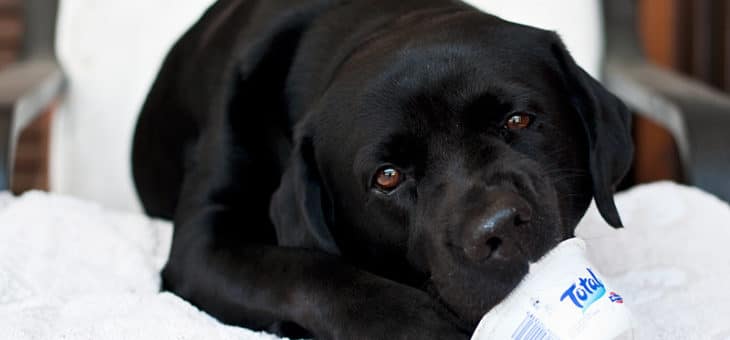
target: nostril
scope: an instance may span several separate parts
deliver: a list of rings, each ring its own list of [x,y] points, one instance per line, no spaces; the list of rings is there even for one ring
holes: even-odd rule
[[[484,261],[493,258],[499,254],[498,252],[503,245],[503,240],[499,237],[492,236],[487,238],[487,237],[475,239],[469,245],[464,247],[465,254],[472,260],[478,262]]]
[[[523,214],[517,214],[514,219],[514,225],[517,226],[529,223],[530,221],[530,217]]]
[[[530,204],[517,194],[510,192],[496,192],[489,195],[489,200],[485,201],[486,205],[485,209],[474,214],[476,223],[467,223],[462,232],[462,240],[463,250],[468,258],[477,263],[482,263],[486,260],[511,259],[519,255],[518,245],[532,219],[532,210]]]
[[[502,245],[502,241],[500,238],[496,237],[490,237],[486,242],[487,249],[489,250],[487,257],[487,258],[491,258],[500,247]]]

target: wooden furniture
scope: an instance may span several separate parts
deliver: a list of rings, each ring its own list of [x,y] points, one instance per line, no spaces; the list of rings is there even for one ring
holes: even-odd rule
[[[0,24],[9,30],[0,29],[0,56],[6,55],[7,60],[18,59],[0,69],[0,190],[5,190],[10,188],[12,170],[14,166],[16,146],[20,132],[42,113],[47,112],[50,105],[63,89],[64,78],[54,56],[54,37],[57,2],[49,0],[0,0]],[[37,143],[35,153],[44,156],[47,152],[48,138],[47,133],[49,117],[42,121],[35,137]],[[47,167],[47,161],[40,160],[40,165]],[[33,149],[33,144],[25,146]],[[17,38],[22,34],[22,39]]]
[[[621,98],[639,115],[662,127],[671,134],[678,150],[680,167],[680,171],[686,183],[692,184],[717,195],[730,202],[730,140],[727,134],[730,129],[730,97],[720,91],[648,62],[641,45],[637,27],[638,0],[603,0],[606,37],[606,57],[604,69],[604,84]]]

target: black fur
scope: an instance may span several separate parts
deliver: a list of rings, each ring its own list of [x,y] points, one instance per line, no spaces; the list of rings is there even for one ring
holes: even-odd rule
[[[618,228],[621,223],[612,198],[615,186],[628,169],[632,155],[628,112],[625,106],[576,65],[554,33],[502,21],[454,0],[221,0],[209,9],[170,52],[147,99],[135,134],[133,159],[135,183],[147,213],[174,220],[175,232],[169,261],[163,272],[164,286],[224,322],[294,336],[310,335],[324,339],[467,339],[481,316],[506,296],[526,273],[528,265],[571,234],[594,196],[605,219]],[[405,181],[389,194],[372,187],[374,173],[385,164],[401,170]],[[523,130],[504,129],[505,119],[519,112],[530,114],[534,122]]]

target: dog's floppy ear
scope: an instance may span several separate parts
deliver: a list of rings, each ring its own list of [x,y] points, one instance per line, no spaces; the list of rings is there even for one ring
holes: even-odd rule
[[[334,254],[340,253],[329,228],[332,218],[332,204],[329,195],[323,190],[315,158],[311,137],[305,135],[295,136],[296,144],[291,154],[289,164],[282,177],[280,185],[272,198],[270,206],[270,216],[275,226],[279,245],[284,246],[300,247],[318,249]]]
[[[631,113],[625,105],[598,82],[577,65],[569,55],[562,43],[553,44],[553,52],[556,56],[566,77],[566,85],[571,96],[572,103],[580,117],[587,137],[589,153],[589,163],[595,200],[600,213],[609,224],[616,228],[624,227],[622,223],[613,198],[616,187],[627,173],[633,160],[633,146],[631,134]]]
[[[288,131],[292,116],[296,114],[287,85],[303,36],[314,20],[334,2],[330,0],[246,0],[246,1],[217,1],[187,34],[175,57],[186,62],[182,84],[198,81],[201,86],[185,86],[180,90],[184,108],[198,115],[194,118],[207,120],[205,128],[201,133],[201,143],[209,143],[217,148],[209,147],[206,156],[224,164],[209,171],[219,171],[215,177],[218,200],[226,199],[246,192],[245,180],[232,180],[247,168],[238,164],[249,162],[249,158],[262,160],[256,170],[261,171],[259,183],[252,184],[267,189],[279,185],[270,202],[269,213],[281,245],[315,248],[334,253],[339,253],[328,228],[320,183],[310,138],[298,133],[292,139],[295,146],[289,155]],[[289,165],[280,179],[277,173],[283,164]],[[253,147],[238,150],[237,143]]]

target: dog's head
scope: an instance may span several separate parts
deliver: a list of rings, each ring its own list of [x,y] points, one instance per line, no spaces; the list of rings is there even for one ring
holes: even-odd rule
[[[272,201],[272,215],[281,245],[307,246],[343,255],[354,264],[390,278],[426,289],[470,325],[507,295],[526,273],[530,262],[535,261],[571,234],[594,197],[601,214],[613,227],[622,226],[613,201],[614,190],[631,162],[630,117],[624,105],[576,65],[554,33],[509,23],[472,10],[421,12],[396,22],[370,37],[342,62],[326,88],[296,127],[295,144],[289,166]]]

